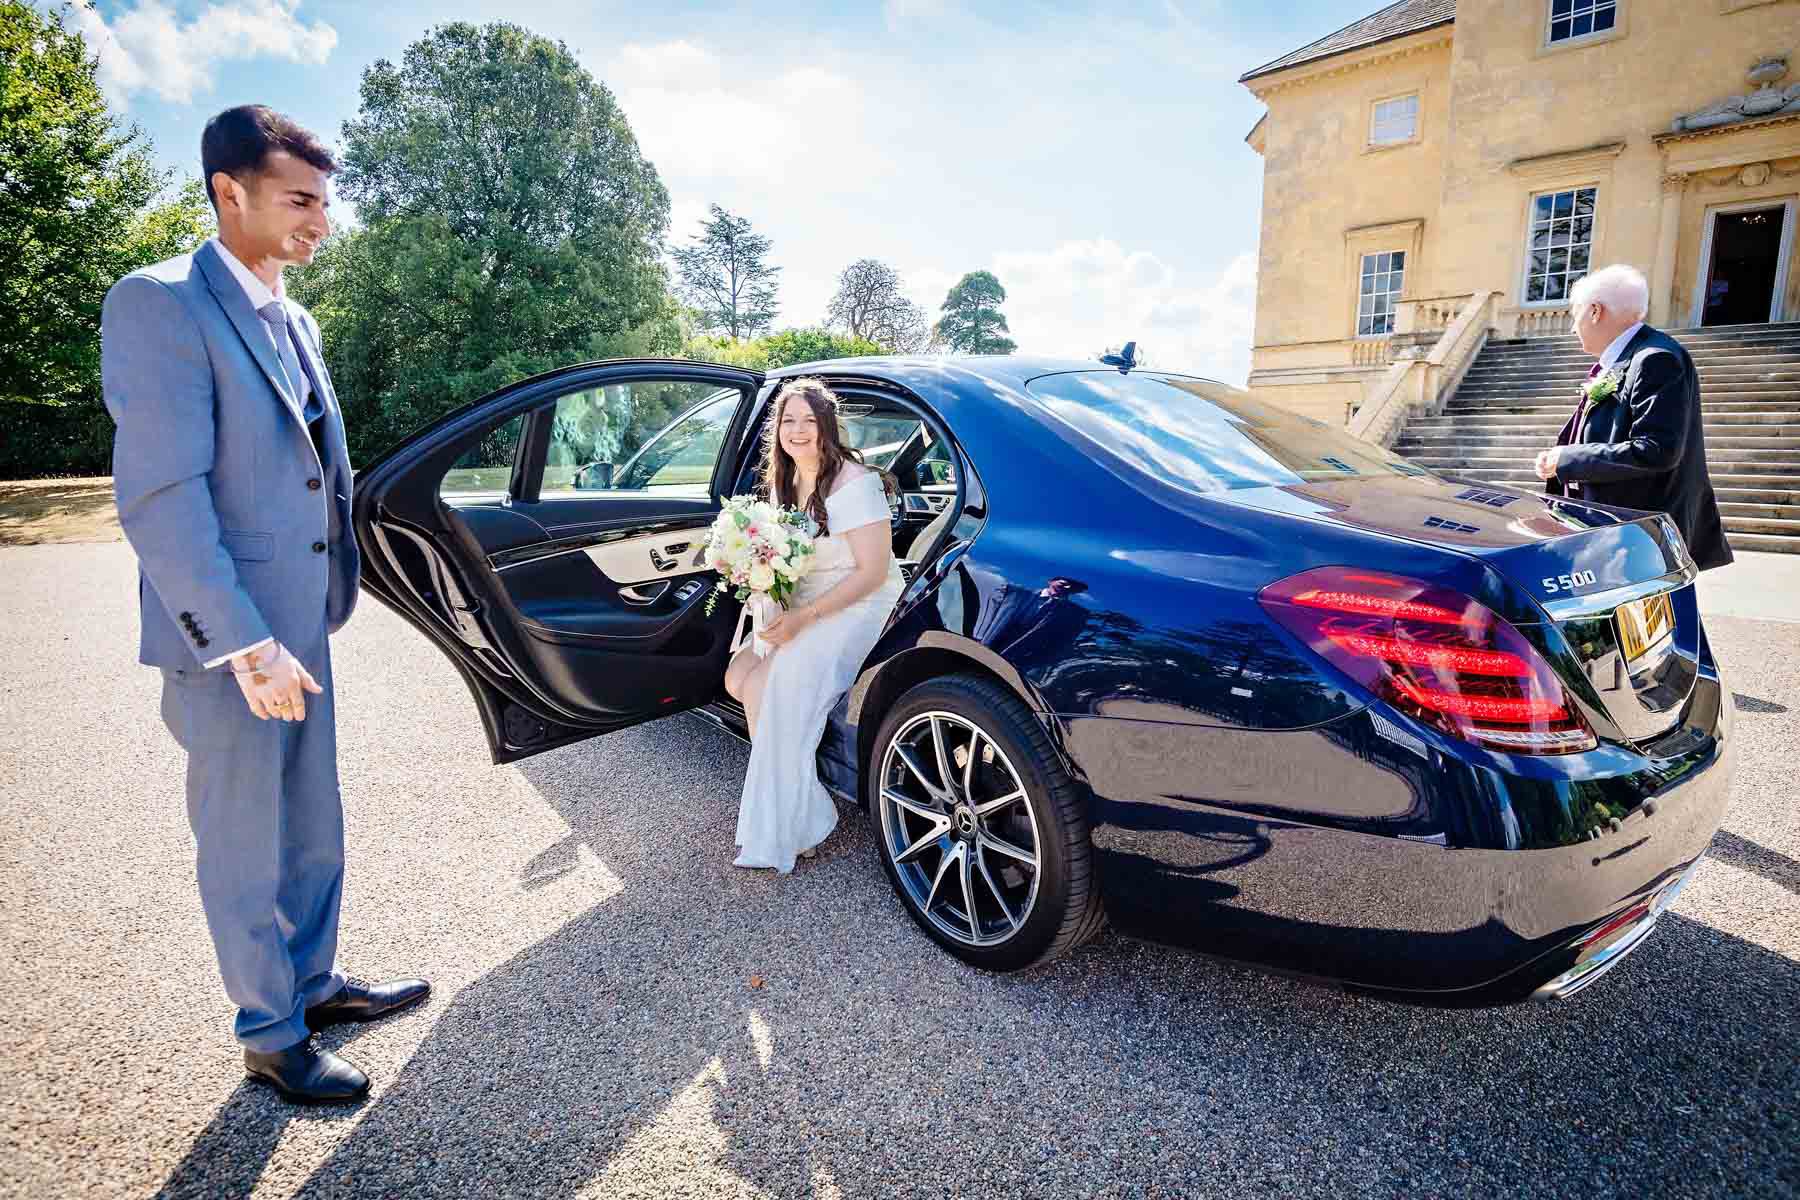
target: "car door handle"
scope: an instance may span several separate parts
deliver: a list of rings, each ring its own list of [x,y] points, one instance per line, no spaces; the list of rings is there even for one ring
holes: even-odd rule
[[[619,588],[619,594],[627,603],[641,606],[655,603],[668,591],[671,580],[660,580],[648,584],[627,586]]]

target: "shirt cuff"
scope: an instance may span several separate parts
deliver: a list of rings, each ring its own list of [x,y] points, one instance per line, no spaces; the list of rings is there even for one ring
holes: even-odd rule
[[[274,643],[275,639],[270,636],[255,643],[206,662],[203,667],[208,670],[214,669],[229,662],[233,658],[250,653]]]

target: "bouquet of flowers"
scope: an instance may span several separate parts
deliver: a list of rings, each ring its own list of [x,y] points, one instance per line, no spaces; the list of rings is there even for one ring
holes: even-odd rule
[[[728,499],[708,535],[704,563],[722,576],[705,607],[710,616],[721,594],[730,591],[744,604],[754,651],[764,657],[771,648],[759,635],[791,601],[796,584],[812,569],[813,539],[803,514],[752,496],[738,496]],[[742,617],[738,634],[733,640],[734,653],[744,639]]]

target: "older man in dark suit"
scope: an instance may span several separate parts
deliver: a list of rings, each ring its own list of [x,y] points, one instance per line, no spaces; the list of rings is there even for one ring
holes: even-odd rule
[[[1697,565],[1703,569],[1729,564],[1734,558],[1726,541],[1706,463],[1698,374],[1690,355],[1676,340],[1644,323],[1650,293],[1644,275],[1629,266],[1611,265],[1582,278],[1571,291],[1573,326],[1585,352],[1597,357],[1573,414],[1559,434],[1556,446],[1537,455],[1536,469],[1548,492],[1623,507],[1668,513],[1682,534]]]

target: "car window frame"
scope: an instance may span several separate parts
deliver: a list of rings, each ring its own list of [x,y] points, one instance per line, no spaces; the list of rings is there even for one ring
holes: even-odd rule
[[[529,410],[526,434],[520,441],[522,458],[515,460],[515,486],[511,494],[515,502],[534,505],[543,502],[590,500],[610,496],[623,497],[656,495],[648,490],[595,489],[590,492],[556,493],[545,499],[542,488],[557,405],[567,396],[593,389],[591,382],[557,394]],[[726,383],[676,415],[641,445],[621,467],[621,471],[675,427],[709,405],[724,401],[730,392],[737,395],[737,403],[721,441],[708,486],[708,498],[717,498],[721,469],[726,460],[738,457],[741,452],[734,433],[754,406],[760,385],[742,386]],[[632,383],[693,382],[674,374],[666,378],[653,375]],[[734,460],[726,476],[734,476],[739,466]]]

